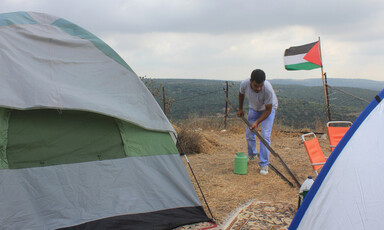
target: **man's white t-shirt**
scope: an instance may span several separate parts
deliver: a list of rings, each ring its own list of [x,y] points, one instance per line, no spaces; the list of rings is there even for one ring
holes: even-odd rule
[[[240,85],[240,93],[245,95],[248,98],[249,102],[249,107],[254,110],[257,111],[264,111],[265,109],[265,105],[272,104],[272,109],[276,110],[278,106],[278,101],[274,91],[271,84],[266,80],[264,82],[264,86],[261,91],[257,93],[251,88],[250,83],[250,79],[248,78],[244,80],[243,80]]]

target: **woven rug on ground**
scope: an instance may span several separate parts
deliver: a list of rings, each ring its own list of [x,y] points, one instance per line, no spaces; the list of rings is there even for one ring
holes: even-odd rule
[[[193,224],[189,225],[185,225],[177,228],[173,230],[205,230],[209,229],[216,230],[220,229],[216,224],[209,222],[203,222],[201,223]]]
[[[284,230],[288,228],[298,208],[294,204],[282,202],[267,202],[253,201],[247,206],[239,211],[231,220],[227,221],[228,224],[221,229],[230,230],[262,229],[275,230]]]

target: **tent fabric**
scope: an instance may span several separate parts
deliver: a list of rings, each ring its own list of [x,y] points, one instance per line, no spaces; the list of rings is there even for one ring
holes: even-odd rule
[[[2,89],[0,93],[0,106],[5,108],[26,109],[56,108],[63,110],[75,110],[90,111],[118,118],[150,130],[167,131],[174,132],[174,129],[149,91],[138,77],[113,49],[89,32],[74,24],[62,19],[39,13],[17,12],[0,14],[0,64],[2,71],[0,78]]]
[[[176,147],[172,138],[169,133],[159,132],[151,132],[142,128],[127,122],[123,121],[117,121],[120,128],[121,136],[124,143],[124,147],[126,155],[130,157],[139,156],[160,155],[171,154],[175,154],[179,155],[178,149]]]
[[[161,156],[138,157],[131,157],[120,159],[86,162],[82,163],[20,169],[1,169],[0,184],[5,186],[0,186],[0,193],[3,198],[0,201],[0,223],[3,229],[55,229],[73,226],[101,219],[125,215],[156,212],[171,209],[194,210],[201,205],[190,182],[189,177],[182,163],[180,156],[176,155],[159,155]],[[148,229],[160,229],[157,222],[141,223],[138,217],[137,224],[145,224]],[[203,211],[199,213],[194,212],[193,217],[199,216],[199,221],[209,221]],[[173,223],[173,216],[169,215],[163,222]],[[124,225],[121,229],[127,229],[134,226]],[[189,222],[188,215],[184,219]],[[143,183],[147,180],[151,183]]]
[[[16,12],[14,13],[9,13],[1,14],[0,17],[0,26],[8,26],[20,24],[37,24],[37,23],[31,16],[30,18],[30,13],[24,12]],[[46,17],[51,17],[47,15]]]
[[[60,230],[73,230],[96,229],[116,229],[122,226],[134,226],[134,230],[144,230],[153,229],[154,224],[155,222],[158,229],[175,229],[179,226],[187,224],[193,224],[201,221],[202,207],[189,207],[187,208],[169,209],[143,214],[135,214],[119,216],[104,219],[95,221],[89,222],[75,226],[64,228],[60,228]],[[172,221],[170,224],[169,217],[172,216]],[[148,228],[148,225],[152,227]]]
[[[7,139],[0,138],[0,143],[8,144],[0,147],[7,150],[5,156],[0,156],[0,160],[8,163],[0,171],[0,194],[8,199],[0,199],[0,224],[3,229],[50,229],[87,226],[92,226],[92,229],[104,229],[117,224],[123,229],[138,225],[145,229],[163,229],[164,224],[175,227],[180,225],[204,221],[210,221],[202,208],[170,133],[150,131],[124,121],[98,114],[80,111],[34,110],[20,110],[0,109],[0,117],[9,123],[0,123],[0,127],[9,127],[2,132],[6,134]],[[150,219],[163,217],[159,223]]]
[[[7,153],[9,168],[23,168],[75,163],[98,160],[122,158],[126,156],[119,130],[114,118],[92,113],[80,111],[35,110],[22,111],[12,110],[9,122]]]
[[[91,33],[63,19],[41,13],[17,12],[0,15],[0,64],[2,70],[0,76],[0,127],[0,223],[1,229],[116,229],[168,229],[197,222],[210,221],[202,207],[173,139],[176,134],[172,126],[151,94],[139,78],[115,51]]]
[[[0,108],[0,169],[7,168],[8,168],[8,161],[6,155],[6,149],[8,138],[8,123],[10,115],[10,113],[8,109]]]
[[[2,122],[4,131],[0,131],[5,136],[0,139],[0,149],[4,150],[2,159],[6,160],[0,168],[23,168],[45,166],[100,160],[121,158],[126,157],[173,154],[180,154],[168,132],[155,132],[147,130],[127,122],[102,115],[80,111],[60,111],[43,109],[45,110],[18,110],[8,111],[9,115],[4,114],[5,122]]]
[[[381,229],[384,224],[384,220],[382,214],[384,186],[381,182],[384,178],[382,171],[384,162],[383,153],[384,145],[383,138],[384,116],[384,89],[376,96],[382,100],[374,99],[360,115],[349,129],[330,156],[319,175],[316,179],[294,218],[289,229]]]

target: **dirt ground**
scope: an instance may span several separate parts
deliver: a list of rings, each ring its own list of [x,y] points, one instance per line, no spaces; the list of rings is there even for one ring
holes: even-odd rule
[[[199,129],[198,131],[203,137],[203,146],[204,152],[197,154],[187,154],[191,166],[195,174],[214,217],[218,225],[218,229],[230,220],[231,216],[240,208],[251,202],[259,202],[273,204],[289,204],[293,207],[297,207],[299,187],[294,182],[294,180],[285,169],[278,158],[271,154],[270,159],[271,163],[296,186],[292,188],[288,183],[284,181],[273,171],[269,169],[269,174],[264,176],[259,174],[258,160],[248,162],[247,175],[242,175],[234,174],[234,160],[237,152],[247,152],[247,147],[244,133],[239,131],[235,132],[226,130],[216,131]],[[301,183],[309,176],[315,178],[315,174],[310,164],[301,136],[306,131],[278,131],[274,130],[271,139],[271,146],[281,157]],[[327,135],[319,133],[317,136],[325,156],[329,156],[330,152]],[[194,179],[190,173],[192,181],[208,216],[211,217]],[[187,163],[186,168],[190,171]]]

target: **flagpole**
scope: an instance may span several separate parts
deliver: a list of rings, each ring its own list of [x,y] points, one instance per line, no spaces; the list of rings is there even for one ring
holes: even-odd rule
[[[328,121],[331,121],[331,116],[329,104],[328,94],[327,85],[327,81],[325,73],[324,75],[323,64],[321,50],[320,37],[318,38],[319,44],[319,51],[321,63],[321,71],[323,86],[324,93],[326,106],[327,107],[328,117]]]

